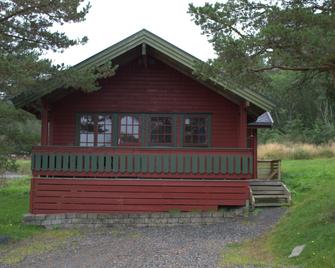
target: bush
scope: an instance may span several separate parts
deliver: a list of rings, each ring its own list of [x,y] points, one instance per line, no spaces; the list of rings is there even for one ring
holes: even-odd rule
[[[298,159],[296,160],[303,159],[310,159],[312,158],[312,154],[311,153],[307,151],[302,148],[298,148],[294,150],[293,151],[293,152],[291,156],[291,159]]]
[[[2,155],[2,157],[0,154],[0,175],[7,171],[17,171],[18,165],[17,167],[16,161],[15,159],[7,156]]]

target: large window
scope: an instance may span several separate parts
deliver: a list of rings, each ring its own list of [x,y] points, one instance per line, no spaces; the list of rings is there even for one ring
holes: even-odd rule
[[[80,116],[80,146],[84,146],[88,147],[95,146],[112,146],[112,116],[110,115],[85,114]]]
[[[120,117],[120,123],[119,144],[130,145],[135,144],[139,144],[140,140],[140,121],[138,116],[134,115],[124,115]]]
[[[191,146],[204,146],[208,145],[208,117],[206,116],[185,116],[184,119],[184,145]]]
[[[166,116],[152,116],[150,119],[150,142],[151,144],[160,145],[167,145],[172,144],[173,126],[173,122],[172,117]]]
[[[78,115],[78,145],[86,147],[135,146],[192,146],[197,147],[210,145],[210,126],[211,116],[208,114],[150,114],[128,113],[86,113]]]

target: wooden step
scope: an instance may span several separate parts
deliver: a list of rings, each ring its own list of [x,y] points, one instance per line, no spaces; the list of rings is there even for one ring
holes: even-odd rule
[[[274,198],[280,199],[278,198],[289,198],[285,195],[254,195],[255,200],[256,199],[260,199],[267,198],[269,199]]]
[[[254,207],[259,207],[286,206],[291,203],[291,195],[286,186],[280,181],[262,181],[249,181],[250,188],[252,196],[252,203]]]
[[[277,194],[282,195],[286,193],[282,190],[274,191],[265,191],[267,190],[260,191],[256,191],[252,190],[254,196],[255,195],[266,195],[270,194],[277,195],[275,194],[279,195]]]
[[[254,192],[255,189],[256,190],[283,190],[283,187],[280,185],[276,186],[250,186]]]
[[[249,183],[250,186],[282,186],[282,182],[278,181],[259,181],[255,180],[255,181],[250,180]]]
[[[290,205],[286,202],[287,203],[281,203],[277,202],[279,203],[257,203],[256,202],[255,207],[270,207],[281,206],[285,206]]]

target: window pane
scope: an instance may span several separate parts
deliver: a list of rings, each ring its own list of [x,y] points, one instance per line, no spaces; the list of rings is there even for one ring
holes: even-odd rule
[[[82,115],[80,119],[80,146],[89,146],[88,142],[93,142],[94,140],[94,123],[93,116],[91,115]],[[92,137],[93,135],[93,139]]]
[[[97,137],[96,138],[97,142],[97,146],[101,147],[102,146],[111,146],[112,138],[111,140],[112,132],[112,115],[98,115],[97,130],[97,134],[96,132]]]
[[[187,145],[207,145],[208,140],[207,125],[207,117],[195,117],[191,116],[193,117],[188,117],[184,119],[184,144]]]
[[[131,115],[125,115],[121,117],[120,122],[120,131],[119,144],[135,144],[139,143],[140,139],[139,126],[139,116]]]
[[[151,124],[150,122],[151,130],[151,137],[150,139],[151,143],[166,144],[170,144],[172,141],[172,118],[170,117],[166,117],[160,116],[162,117],[151,117]]]
[[[111,140],[112,132],[112,115],[82,115],[80,119],[80,146],[106,146],[106,145],[110,146],[112,139]],[[108,135],[108,138],[105,136]]]

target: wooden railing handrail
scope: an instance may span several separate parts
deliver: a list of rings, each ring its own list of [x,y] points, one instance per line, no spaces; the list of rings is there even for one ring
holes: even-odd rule
[[[261,162],[267,163],[272,162],[281,162],[281,160],[279,159],[272,159],[268,160],[270,159],[265,160],[260,159],[256,160],[260,163]]]
[[[220,152],[225,152],[230,153],[228,152],[241,153],[246,153],[251,154],[254,150],[251,148],[236,148],[214,147],[149,147],[127,146],[122,146],[100,147],[91,147],[69,146],[49,145],[47,146],[35,146],[32,148],[32,152],[76,152],[97,153],[102,152],[100,153],[112,152],[110,153],[117,152],[131,152],[135,151],[137,152],[141,151],[145,152],[152,151],[164,151],[164,153],[169,153],[184,152],[188,153],[197,152],[205,152],[207,151],[211,153]]]

